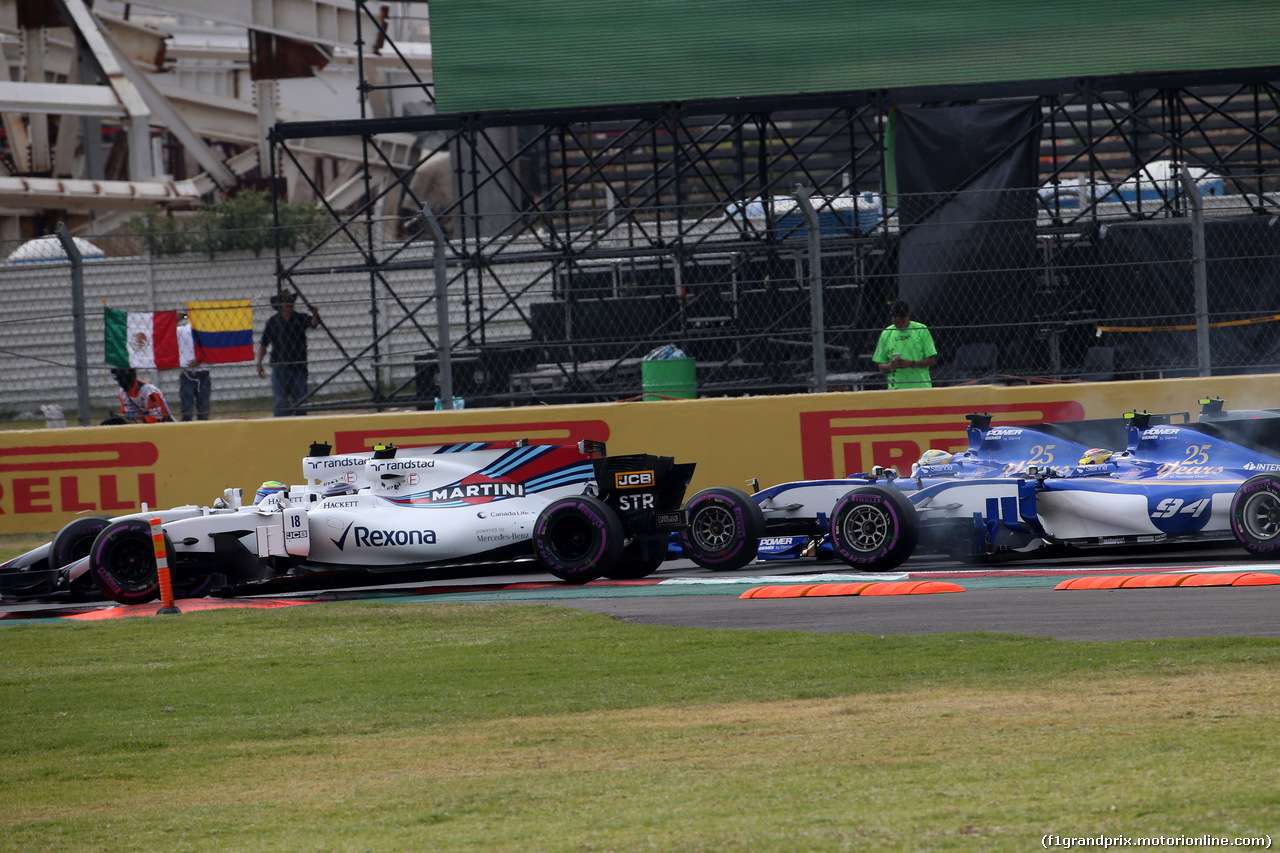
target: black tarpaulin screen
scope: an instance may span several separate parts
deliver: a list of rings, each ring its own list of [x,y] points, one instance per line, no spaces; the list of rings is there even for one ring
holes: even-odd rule
[[[961,343],[983,340],[1001,344],[1015,332],[1005,324],[1027,322],[1027,304],[1033,289],[1036,260],[1035,228],[1041,113],[1038,101],[927,108],[898,108],[894,118],[894,152],[900,223],[899,296],[911,304],[913,318],[936,328],[935,339],[943,359]]]

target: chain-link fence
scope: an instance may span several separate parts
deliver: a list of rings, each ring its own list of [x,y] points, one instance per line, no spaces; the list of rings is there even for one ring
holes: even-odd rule
[[[1196,176],[1193,196],[1173,172],[1117,185],[1069,185],[920,197],[841,192],[740,200],[732,204],[629,208],[603,203],[485,218],[446,216],[445,273],[453,392],[468,407],[635,399],[642,396],[741,395],[884,387],[871,355],[892,301],[905,298],[937,342],[934,384],[1056,382],[1270,371],[1280,368],[1280,211],[1268,193],[1231,194],[1210,173]],[[87,382],[94,423],[117,408],[115,384],[105,366],[103,307],[135,312],[182,311],[190,301],[249,300],[255,351],[279,286],[298,293],[297,311],[317,314],[322,322],[308,334],[308,411],[433,408],[441,395],[433,242],[422,217],[293,230],[222,233],[197,247],[164,245],[143,235],[90,238],[81,246],[88,368],[77,374],[70,264],[56,238],[1,247],[0,285],[7,311],[0,325],[0,413],[40,421],[43,406],[59,406],[75,423],[78,380]],[[266,416],[273,410],[271,386],[252,361],[213,365],[213,418]],[[142,371],[165,392],[177,417],[177,370]],[[644,357],[654,351],[685,356],[689,371],[659,370]],[[1199,198],[1205,215],[1199,230],[1193,203]],[[1263,189],[1277,184],[1265,176],[1251,179]],[[1208,340],[1208,364],[1201,364],[1200,342]],[[812,221],[796,197],[812,203]]]
[[[57,405],[71,424],[77,420],[77,381],[87,382],[93,424],[118,411],[117,383],[109,371],[104,310],[185,313],[189,302],[248,300],[251,310],[251,360],[211,365],[212,418],[270,416],[273,400],[269,373],[260,379],[254,361],[264,325],[275,310],[270,302],[277,292],[276,234],[267,230],[215,232],[204,246],[175,245],[141,235],[76,238],[83,258],[84,327],[88,344],[88,368],[78,374],[72,349],[77,319],[71,295],[72,264],[55,237],[0,247],[8,262],[0,266],[0,286],[7,311],[0,325],[0,365],[7,380],[0,392],[0,410],[13,419],[44,419],[43,406]],[[368,320],[376,302],[359,275],[335,272],[307,288],[296,305],[298,312],[315,311],[323,322],[307,334],[313,408],[328,400],[353,399],[359,408],[370,395],[365,377],[397,370],[390,358],[364,357],[349,365],[343,349],[361,349],[374,337]],[[161,387],[175,419],[181,419],[178,388],[180,369],[142,369],[138,376]],[[299,252],[294,233],[281,233],[283,262]],[[414,284],[404,276],[392,277],[401,294],[413,299]],[[323,253],[343,265],[353,262],[340,249]],[[328,380],[318,389],[317,376]]]

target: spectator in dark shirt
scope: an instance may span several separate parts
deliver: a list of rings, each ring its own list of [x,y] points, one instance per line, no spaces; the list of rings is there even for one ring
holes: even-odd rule
[[[257,372],[260,377],[265,377],[263,363],[269,347],[271,354],[273,413],[276,417],[306,414],[300,405],[307,392],[307,355],[306,332],[319,324],[318,310],[312,307],[313,315],[294,311],[295,294],[287,290],[271,298],[271,304],[278,312],[269,318],[263,332],[257,354]]]

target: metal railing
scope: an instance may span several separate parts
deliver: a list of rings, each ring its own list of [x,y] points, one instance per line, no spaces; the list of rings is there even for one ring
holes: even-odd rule
[[[309,395],[303,408],[314,411],[433,408],[459,398],[466,407],[637,399],[645,393],[643,356],[668,346],[695,360],[700,396],[788,393],[883,387],[870,356],[892,300],[913,292],[913,318],[929,325],[939,351],[934,384],[1055,382],[1270,371],[1280,366],[1280,313],[1272,295],[1280,284],[1280,211],[1270,197],[1204,194],[1201,180],[1152,187],[1139,218],[1121,186],[1112,201],[1095,192],[1090,215],[1066,223],[1049,209],[1064,200],[1040,188],[1009,192],[1009,210],[1038,209],[1034,219],[997,215],[916,233],[906,249],[896,210],[873,196],[816,193],[708,207],[572,210],[557,214],[554,231],[533,211],[482,224],[443,217],[437,234],[421,216],[374,221],[293,250],[289,283],[323,320],[309,335]],[[55,239],[49,258],[15,258],[0,267],[0,288],[7,310],[0,324],[0,412],[32,418],[43,404],[78,412],[85,392],[94,422],[115,407],[115,386],[102,363],[102,306],[137,311],[181,310],[191,300],[246,299],[252,303],[255,348],[278,286],[276,258],[259,249],[158,255],[137,236],[90,238],[80,263]],[[215,418],[270,415],[271,387],[246,363],[213,367]],[[925,272],[905,273],[901,254],[924,246],[931,255]],[[176,409],[176,372],[150,372]],[[76,328],[83,321],[88,365],[76,357]],[[276,240],[256,231],[244,238],[259,248]],[[479,245],[459,234],[502,234]],[[77,270],[84,308],[77,309]]]

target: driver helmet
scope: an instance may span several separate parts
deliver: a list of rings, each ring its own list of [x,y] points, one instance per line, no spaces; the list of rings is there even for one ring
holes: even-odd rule
[[[357,493],[356,487],[344,479],[338,478],[325,483],[324,498],[353,495]]]
[[[912,465],[912,476],[916,473],[920,467],[924,466],[941,465],[950,463],[953,458],[953,454],[937,448],[930,448],[923,453],[917,462]]]
[[[1104,463],[1111,459],[1115,451],[1098,448],[1094,448],[1085,452],[1080,459],[1078,465],[1091,465]]]
[[[952,462],[953,454],[937,448],[930,448],[923,453],[918,462],[918,465],[933,465],[946,464]]]
[[[269,480],[263,483],[257,490],[253,503],[257,505],[270,495],[283,493],[287,490],[287,486],[279,481]]]

